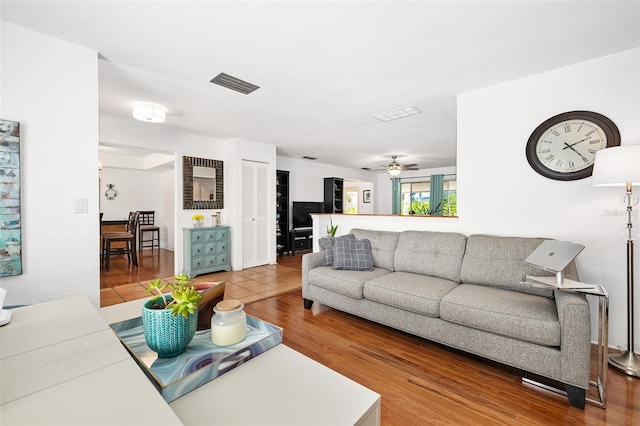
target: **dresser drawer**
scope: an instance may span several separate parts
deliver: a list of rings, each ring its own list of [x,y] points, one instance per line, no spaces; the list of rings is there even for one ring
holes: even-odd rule
[[[223,253],[216,255],[210,256],[196,257],[192,258],[191,268],[193,271],[206,270],[214,267],[218,267],[228,265],[229,261],[228,258],[228,254]]]
[[[196,276],[196,275],[224,270],[229,271],[231,270],[230,264],[229,227],[209,227],[207,228],[183,228],[184,238],[184,265],[183,267],[190,279]]]
[[[210,242],[228,240],[228,232],[226,229],[210,228],[204,228],[191,232],[193,242]]]

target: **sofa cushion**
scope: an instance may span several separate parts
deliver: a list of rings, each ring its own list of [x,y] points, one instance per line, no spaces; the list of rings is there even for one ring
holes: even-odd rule
[[[546,346],[560,346],[561,338],[561,333],[555,301],[545,297],[503,289],[462,283],[442,298],[440,306],[440,317],[446,321],[524,341]]]
[[[323,265],[328,266],[333,265],[334,259],[334,253],[335,243],[336,239],[355,239],[355,235],[351,234],[341,236],[337,237],[321,237],[318,241],[320,248],[324,251],[325,255],[325,259]]]
[[[465,283],[478,284],[510,289],[553,298],[553,290],[548,288],[540,288],[521,284],[525,279],[527,275],[553,275],[529,264],[524,261],[545,239],[541,238],[503,237],[477,234],[468,237],[460,274],[461,282]],[[574,261],[565,270],[565,278],[577,280],[577,275]]]
[[[334,261],[333,265],[334,269],[358,271],[369,271],[373,270],[373,265],[371,253],[371,245],[369,239],[363,239],[359,240],[346,238],[339,238],[335,240],[334,255]]]
[[[381,277],[371,279],[364,284],[364,298],[370,300],[430,317],[439,317],[440,299],[459,284],[452,281],[434,277],[404,272],[393,272]]]
[[[466,236],[458,233],[419,231],[405,231],[400,234],[394,258],[394,270],[401,272],[408,272],[441,278],[460,283],[460,267],[465,250]]]
[[[380,276],[389,274],[390,271],[380,268],[376,268],[372,271],[359,271],[335,270],[329,266],[321,266],[310,270],[308,276],[308,282],[312,285],[317,286],[342,295],[357,299],[363,299],[363,289],[364,283],[372,279]]]
[[[374,267],[384,268],[392,271],[394,268],[394,255],[400,233],[396,232],[368,230],[355,228],[350,231],[358,239],[368,239],[371,244],[371,250],[373,263]]]

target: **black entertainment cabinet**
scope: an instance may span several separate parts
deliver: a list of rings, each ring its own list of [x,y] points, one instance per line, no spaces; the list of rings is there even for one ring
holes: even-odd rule
[[[313,247],[313,232],[312,227],[313,223],[311,215],[317,213],[323,213],[324,209],[323,202],[314,202],[294,201],[292,204],[292,228],[290,231],[290,250],[294,255],[296,250],[311,250]]]
[[[290,243],[289,232],[290,215],[289,202],[289,171],[276,170],[276,233],[277,255],[288,254],[291,249]]]
[[[340,214],[344,213],[343,204],[343,200],[344,196],[343,192],[344,186],[344,182],[343,178],[331,177],[329,178],[324,178],[324,213],[336,213]]]
[[[294,228],[290,230],[291,241],[290,245],[292,254],[295,254],[295,250],[311,250],[313,246],[313,234],[311,228]]]

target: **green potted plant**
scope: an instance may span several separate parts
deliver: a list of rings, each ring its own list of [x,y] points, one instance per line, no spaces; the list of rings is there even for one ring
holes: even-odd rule
[[[330,224],[331,225],[327,226],[327,236],[331,237],[335,237],[338,227],[338,225],[333,226],[332,219],[330,219]]]
[[[192,285],[186,274],[175,276],[174,283],[168,283],[159,278],[149,282],[146,291],[157,295],[148,300],[143,307],[142,318],[143,328],[146,342],[150,349],[158,353],[159,357],[174,357],[185,351],[188,344],[194,337],[198,320],[198,305],[202,297],[201,293]],[[169,289],[171,293],[164,293]]]

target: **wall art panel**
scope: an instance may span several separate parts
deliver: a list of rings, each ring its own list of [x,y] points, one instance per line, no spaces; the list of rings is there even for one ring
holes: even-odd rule
[[[20,185],[20,123],[0,119],[0,277],[14,276],[22,274],[21,239]]]

